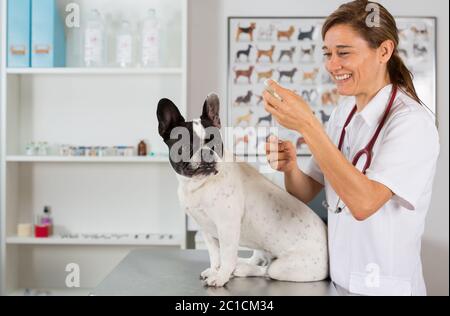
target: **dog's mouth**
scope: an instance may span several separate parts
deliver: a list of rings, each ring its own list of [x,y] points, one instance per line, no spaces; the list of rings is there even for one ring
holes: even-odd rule
[[[174,170],[180,175],[191,178],[194,177],[203,177],[213,175],[217,175],[218,173],[217,163],[220,158],[216,152],[211,150],[209,156],[203,157],[202,154],[202,150],[191,156],[190,160],[180,161],[174,161],[170,158],[170,162]]]
[[[201,162],[197,164],[189,162],[183,162],[178,164],[178,166],[174,166],[175,171],[181,175],[189,178],[196,177],[203,177],[213,175],[217,175],[218,171],[216,167],[216,162]]]
[[[216,168],[216,162],[211,162],[209,163],[201,163],[199,167],[196,170],[195,168],[194,176],[202,176],[217,175],[218,171]]]

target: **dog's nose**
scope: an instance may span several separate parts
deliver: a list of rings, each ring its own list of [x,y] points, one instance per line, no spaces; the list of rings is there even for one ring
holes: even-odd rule
[[[213,162],[214,160],[214,151],[210,148],[202,148],[201,151],[201,156],[203,161],[209,162]]]
[[[202,148],[201,150],[201,154],[204,155],[213,155],[214,153],[214,151],[210,148]]]

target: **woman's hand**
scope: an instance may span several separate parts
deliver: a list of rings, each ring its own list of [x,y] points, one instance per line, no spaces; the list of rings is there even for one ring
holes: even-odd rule
[[[274,135],[270,135],[267,140],[266,145],[266,155],[269,163],[272,168],[276,170],[281,172],[288,173],[298,168],[297,161],[297,156],[295,148],[292,142],[288,141],[281,141],[276,137]]]
[[[302,133],[303,128],[308,125],[312,125],[312,121],[317,119],[308,104],[299,96],[290,90],[284,88],[279,85],[273,80],[269,80],[269,86],[282,98],[282,102],[264,90],[263,97],[266,111],[272,114],[279,124],[288,129]]]

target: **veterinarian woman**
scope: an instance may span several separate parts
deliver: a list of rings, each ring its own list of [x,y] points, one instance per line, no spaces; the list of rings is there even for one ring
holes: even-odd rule
[[[439,150],[438,134],[432,116],[417,96],[410,73],[398,55],[398,33],[394,19],[390,13],[379,4],[379,25],[373,26],[366,24],[370,10],[366,11],[367,1],[357,0],[341,6],[327,18],[322,28],[323,48],[326,69],[332,77],[341,96],[350,96],[333,111],[325,131],[307,103],[294,93],[271,81],[271,87],[281,97],[282,102],[267,92],[264,93],[265,107],[281,125],[302,134],[312,153],[312,158],[302,171],[298,168],[294,144],[271,137],[266,145],[268,161],[274,169],[284,172],[286,190],[305,203],[310,202],[324,187],[326,195],[325,205],[328,209],[328,230],[331,279],[341,294],[386,295],[426,295],[420,256],[421,240],[432,191],[432,186]]]

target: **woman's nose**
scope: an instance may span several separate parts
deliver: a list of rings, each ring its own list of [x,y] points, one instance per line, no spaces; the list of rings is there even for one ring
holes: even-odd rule
[[[338,70],[342,69],[342,66],[337,58],[333,55],[327,60],[326,65],[327,70],[331,73],[335,72]]]

